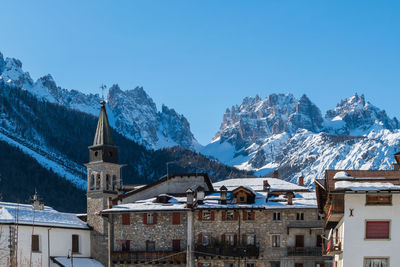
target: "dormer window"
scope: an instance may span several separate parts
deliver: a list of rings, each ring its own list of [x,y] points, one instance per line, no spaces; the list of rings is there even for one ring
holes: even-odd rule
[[[241,204],[250,204],[254,203],[255,199],[255,194],[251,189],[244,187],[241,186],[231,192],[235,195],[236,203]]]

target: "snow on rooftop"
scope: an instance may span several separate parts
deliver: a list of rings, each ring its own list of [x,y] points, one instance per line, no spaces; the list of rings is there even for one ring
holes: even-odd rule
[[[392,184],[393,183],[379,182],[359,182],[341,181],[337,181],[335,184],[335,189],[342,189],[356,191],[370,191],[391,190],[400,190],[400,186]]]
[[[21,224],[44,226],[63,227],[89,229],[86,223],[80,220],[75,214],[58,212],[50,207],[45,206],[43,210],[33,210],[32,205],[18,204],[16,203],[0,202],[0,223],[15,223],[17,212],[18,214],[18,223]]]
[[[276,178],[236,178],[234,179],[228,179],[213,183],[213,187],[219,189],[224,184],[230,192],[240,186],[249,187],[256,191],[263,191],[263,186],[264,180],[267,180],[270,186],[271,186],[270,191],[289,191],[304,190],[308,190],[306,187],[300,186],[296,184],[292,183]]]
[[[295,193],[295,197],[293,199],[293,205],[287,205],[287,200],[285,201],[274,201],[273,202],[274,198],[269,199],[273,201],[268,201],[266,205],[265,206],[266,209],[283,208],[317,208],[317,202],[315,192],[301,192],[299,193]],[[278,200],[282,200],[282,196],[278,196]]]
[[[186,209],[186,197],[175,198],[170,196],[172,198],[170,199],[169,199],[168,203],[161,203],[155,202],[156,198],[152,198],[138,201],[133,203],[121,204],[114,206],[110,209],[107,209],[102,212],[112,212],[135,211],[158,210],[182,210]]]
[[[101,263],[93,259],[89,258],[82,258],[76,257],[74,256],[72,260],[73,262],[73,266],[70,258],[64,257],[55,257],[52,261],[56,263],[61,265],[59,266],[69,267],[73,267],[71,266],[78,267],[105,267]]]
[[[340,171],[336,173],[333,178],[336,179],[345,178],[349,179],[350,178],[354,178],[348,174],[348,173],[344,171]]]

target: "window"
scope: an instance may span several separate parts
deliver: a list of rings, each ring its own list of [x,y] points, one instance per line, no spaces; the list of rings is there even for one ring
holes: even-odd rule
[[[204,246],[210,245],[211,238],[210,234],[204,234],[203,237],[203,242],[202,242]]]
[[[99,173],[96,177],[96,189],[100,189],[101,183],[101,179]]]
[[[272,267],[280,267],[280,262],[271,262],[270,265]]]
[[[254,211],[246,212],[248,211],[243,211],[243,220],[255,220],[255,213]]]
[[[367,221],[366,224],[366,234],[365,238],[368,239],[389,239],[390,237],[390,221]]]
[[[255,267],[255,263],[246,263],[246,267]]]
[[[388,267],[389,265],[389,259],[387,258],[365,258],[364,262],[364,267]]]
[[[110,177],[107,173],[106,178],[106,190],[112,189],[111,188],[111,184]]]
[[[199,264],[200,267],[211,267],[211,264],[209,263],[202,263],[204,264]]]
[[[319,267],[324,267],[325,266],[324,263],[316,263],[316,265],[314,266]]]
[[[369,195],[366,195],[366,205],[391,205],[392,203],[392,196],[390,195],[386,195],[373,194]]]
[[[226,220],[233,221],[234,219],[234,211],[227,211],[226,214]]]
[[[203,220],[207,221],[211,221],[211,216],[212,218],[211,213],[210,211],[204,211],[203,214]]]
[[[322,239],[321,235],[317,235],[316,243],[316,247],[322,247]]]
[[[226,263],[225,262],[224,267],[235,267],[235,264],[233,263]]]
[[[130,225],[130,214],[122,214],[122,224],[125,225]]]
[[[303,263],[295,263],[295,267],[303,267]]]
[[[239,201],[240,203],[244,203],[245,201],[245,197],[241,196],[240,198],[239,196]]]
[[[79,250],[79,235],[73,234],[72,237],[72,251],[73,253],[77,253],[81,252]]]
[[[250,234],[245,237],[247,237],[246,244],[249,245],[255,245],[255,234]]]
[[[31,246],[32,246],[31,249],[32,247],[32,252],[40,252],[40,246],[39,239],[39,235],[32,235]]]
[[[172,224],[175,225],[179,225],[180,223],[180,213],[176,212],[172,213]]]
[[[300,248],[304,247],[304,235],[296,235],[295,238],[295,247],[297,248],[301,247]]]
[[[280,221],[281,219],[281,213],[279,212],[274,212],[273,215],[273,220],[276,221]]]
[[[155,213],[144,213],[144,219],[143,217],[144,223],[145,224],[149,225],[156,224],[157,224],[157,214]]]
[[[180,240],[172,240],[173,250],[174,251],[178,251],[182,250],[180,248],[180,242],[181,244]]]
[[[298,213],[296,215],[296,220],[304,220],[304,213],[302,212]]]
[[[126,252],[130,251],[130,240],[122,240],[122,246],[121,244],[122,248],[122,251]]]
[[[92,173],[90,181],[90,189],[93,190],[95,189],[95,177]]]
[[[228,244],[233,246],[235,243],[235,239],[234,241],[235,237],[234,239],[234,234],[225,234],[225,242]]]
[[[116,175],[113,175],[112,178],[112,190],[114,191],[116,189],[117,185],[117,179]]]
[[[151,252],[155,251],[155,242],[153,241],[146,241],[146,251]]]
[[[272,235],[272,247],[280,247],[280,235]]]

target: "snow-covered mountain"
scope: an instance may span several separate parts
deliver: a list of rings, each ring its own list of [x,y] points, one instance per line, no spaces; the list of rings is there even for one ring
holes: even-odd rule
[[[134,141],[145,145],[147,148],[156,149],[167,147],[171,147],[176,145],[198,151],[201,147],[191,132],[189,123],[184,116],[179,114],[174,110],[163,105],[161,111],[158,111],[156,105],[146,93],[141,86],[130,90],[121,90],[118,85],[113,85],[108,92],[107,100],[107,107],[110,119],[110,125],[120,133]],[[60,104],[64,106],[97,116],[100,97],[98,94],[87,94],[74,90],[70,90],[64,89],[58,86],[50,74],[40,78],[36,82],[31,78],[29,73],[23,71],[21,61],[11,58],[4,58],[0,52],[0,78],[11,85],[24,88],[38,97],[50,102]]]
[[[327,111],[323,118],[320,109],[304,95],[299,99],[290,94],[272,94],[264,99],[258,97],[246,97],[240,106],[236,105],[226,110],[220,128],[210,144],[203,148],[201,152],[207,155],[215,157],[225,164],[236,166],[242,169],[253,170],[261,175],[269,173],[274,169],[279,169],[281,176],[293,181],[303,174],[309,184],[316,178],[321,178],[326,168],[351,169],[392,169],[392,155],[400,150],[400,125],[398,119],[388,117],[385,111],[378,108],[365,100],[364,96],[356,94],[349,98],[343,100],[333,109]]]

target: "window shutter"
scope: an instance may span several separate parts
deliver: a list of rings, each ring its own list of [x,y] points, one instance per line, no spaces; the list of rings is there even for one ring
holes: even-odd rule
[[[202,244],[203,242],[203,235],[200,233],[198,236],[198,244]]]
[[[215,212],[213,211],[211,211],[211,221],[214,221],[215,217]]]
[[[147,213],[144,213],[143,219],[143,223],[147,225]]]
[[[122,214],[122,224],[125,225],[130,225],[130,214]]]
[[[221,237],[221,242],[222,244],[225,243],[225,234],[222,234]]]
[[[234,211],[234,220],[238,220],[239,212],[238,211]]]
[[[199,211],[198,216],[198,220],[201,221],[202,221],[203,216],[203,212],[201,211]]]
[[[386,239],[390,237],[389,228],[390,230],[390,222],[388,221],[367,221],[366,224],[366,238],[371,239]]]
[[[172,213],[172,224],[177,225],[181,224],[180,223],[180,213],[176,212]]]
[[[247,245],[247,237],[244,233],[242,236],[242,243],[243,245]]]
[[[238,238],[237,234],[234,234],[234,245],[237,245]]]
[[[254,220],[255,220],[255,213],[253,210],[251,213],[251,219]]]
[[[227,217],[227,215],[226,211],[222,211],[222,221],[225,221]]]
[[[243,220],[247,220],[247,211],[243,211]]]
[[[153,216],[153,224],[157,224],[157,213],[154,213]]]

